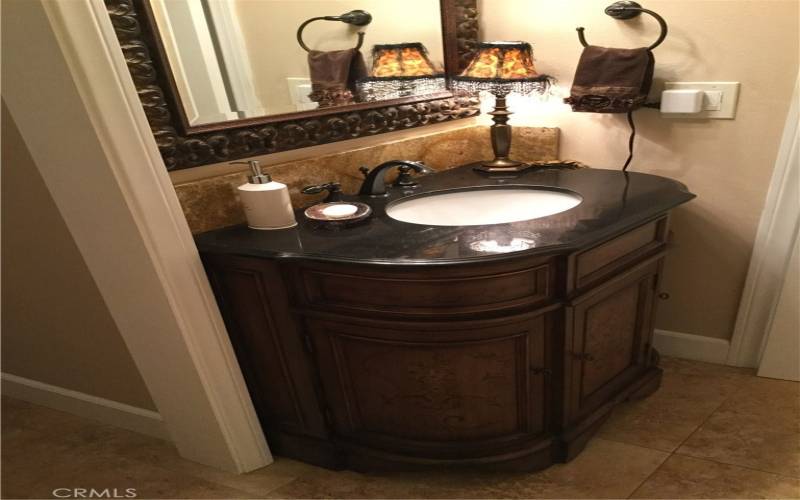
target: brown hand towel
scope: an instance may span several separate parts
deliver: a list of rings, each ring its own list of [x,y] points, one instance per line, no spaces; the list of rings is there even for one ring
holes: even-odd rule
[[[579,61],[570,95],[565,101],[572,106],[573,111],[612,113],[628,112],[641,106],[645,101],[651,86],[654,66],[654,56],[648,48],[624,49],[588,46],[583,51]]]
[[[312,84],[312,91],[309,97],[312,101],[318,102],[320,107],[336,106],[354,103],[355,82],[367,75],[366,66],[362,55],[358,49],[347,49],[334,51],[310,51],[308,55],[308,62],[310,77]]]

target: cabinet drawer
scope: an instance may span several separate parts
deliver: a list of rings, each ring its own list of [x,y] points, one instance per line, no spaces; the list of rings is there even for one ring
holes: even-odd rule
[[[628,266],[666,243],[668,217],[663,217],[638,227],[622,235],[581,252],[574,256],[573,264],[574,288],[582,288],[610,275],[624,267]]]
[[[303,266],[290,271],[300,279],[295,279],[295,301],[302,307],[343,312],[354,312],[370,315],[408,317],[454,316],[511,309],[545,302],[554,295],[554,265],[552,260],[539,258],[524,265],[482,266],[456,272],[439,269],[426,269],[411,272],[381,271],[353,266]]]

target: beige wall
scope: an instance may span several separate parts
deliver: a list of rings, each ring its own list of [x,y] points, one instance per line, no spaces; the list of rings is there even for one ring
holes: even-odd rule
[[[669,24],[669,37],[654,51],[656,62],[654,96],[658,97],[665,81],[738,81],[742,84],[736,120],[707,120],[663,119],[657,110],[644,109],[635,114],[638,132],[635,158],[630,169],[675,178],[685,183],[699,197],[674,213],[675,248],[668,260],[663,288],[672,298],[659,304],[658,328],[719,338],[730,338],[755,234],[798,70],[798,2],[794,0],[745,1],[741,0],[647,0],[644,6],[661,14]],[[589,43],[615,47],[647,46],[657,37],[658,26],[650,16],[627,22],[616,21],[602,13],[608,2],[593,0],[483,0],[480,7],[483,39],[521,39],[533,42],[539,71],[556,76],[563,91],[568,91],[581,50],[574,27],[584,26]],[[524,110],[518,105],[511,123],[539,126],[558,126],[562,129],[561,155],[602,168],[619,168],[627,155],[628,128],[624,115],[600,115],[573,113],[556,98],[550,104],[531,103]]]
[[[304,30],[303,40],[310,48],[318,50],[338,50],[355,46],[357,30],[366,32],[362,51],[369,66],[371,48],[374,44],[420,42],[426,46],[434,63],[443,65],[443,56],[440,9],[438,0],[275,0],[271,1],[249,0],[238,0],[237,7],[244,40],[247,45],[256,91],[269,114],[292,112],[296,111],[288,90],[286,77],[308,77],[307,54],[296,41],[296,30],[302,22],[312,17],[341,14],[354,9],[366,10],[372,14],[373,20],[367,27],[359,28],[338,22],[319,21],[311,24]]]
[[[155,409],[147,389],[95,284],[8,111],[3,104],[2,112],[2,368],[4,372],[146,409]]]

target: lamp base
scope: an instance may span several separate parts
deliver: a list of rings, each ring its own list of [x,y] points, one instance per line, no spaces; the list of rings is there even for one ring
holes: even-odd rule
[[[496,158],[491,161],[482,162],[480,166],[475,166],[473,170],[491,173],[504,172],[519,172],[530,168],[529,164],[518,161],[505,158]]]
[[[494,160],[482,162],[482,166],[474,168],[475,170],[494,173],[499,172],[518,172],[526,169],[530,166],[522,162],[510,159],[509,154],[512,140],[511,127],[508,123],[511,112],[509,112],[506,103],[506,96],[508,91],[504,89],[498,89],[494,91],[495,97],[495,109],[489,113],[493,118],[493,124],[490,128],[491,142],[494,155]]]

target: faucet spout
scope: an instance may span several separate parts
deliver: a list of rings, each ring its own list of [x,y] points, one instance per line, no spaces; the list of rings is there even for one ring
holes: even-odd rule
[[[394,167],[399,167],[406,170],[413,170],[419,174],[429,174],[435,171],[420,162],[407,160],[390,160],[375,167],[367,174],[358,195],[367,196],[380,196],[386,194],[386,186],[385,177],[388,170]]]

